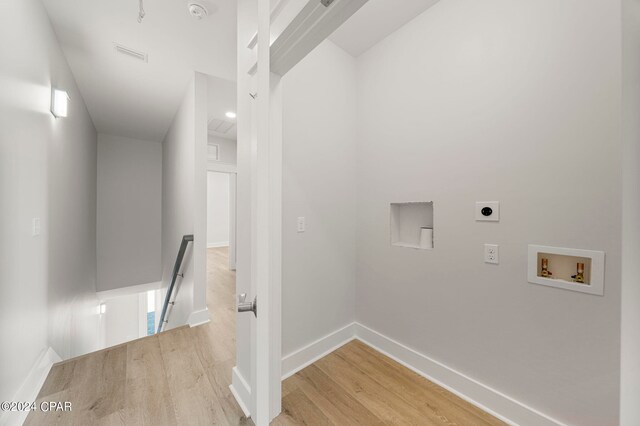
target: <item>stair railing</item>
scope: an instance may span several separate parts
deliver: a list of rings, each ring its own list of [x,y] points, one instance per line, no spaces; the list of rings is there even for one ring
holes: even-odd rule
[[[160,320],[158,324],[157,333],[161,332],[164,325],[169,320],[165,320],[166,315],[169,303],[173,305],[176,302],[170,302],[175,285],[178,276],[184,276],[179,273],[182,263],[187,247],[188,243],[193,241],[194,237],[193,235],[184,235],[180,246],[174,267],[173,271],[170,285],[167,292],[163,306],[161,315]]]

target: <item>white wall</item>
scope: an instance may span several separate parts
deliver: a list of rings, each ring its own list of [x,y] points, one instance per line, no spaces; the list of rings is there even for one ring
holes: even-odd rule
[[[162,243],[161,205],[162,199],[162,145],[158,142],[133,139],[103,134],[98,134],[97,221],[97,286],[100,291],[160,281],[162,277],[161,255]]]
[[[219,146],[219,162],[227,164],[237,164],[237,143],[235,140],[227,139],[212,135],[208,135],[208,144],[213,144]]]
[[[137,339],[146,335],[140,333],[141,329],[146,329],[146,318],[142,317],[141,306],[141,296],[138,292],[105,300],[106,312],[101,316],[102,318],[105,336],[105,347],[110,347]],[[142,297],[147,296],[143,292]]]
[[[230,177],[228,173],[208,172],[207,175],[207,247],[223,247],[229,245],[230,232],[230,211],[229,207],[230,195]]]
[[[0,178],[0,267],[3,277],[0,294],[0,400],[12,400],[38,357],[50,346],[64,358],[88,352],[98,347],[98,327],[96,289],[96,132],[43,7],[39,1],[0,2],[0,93]],[[51,85],[68,91],[71,98],[68,118],[54,119],[49,111]],[[41,220],[41,234],[32,237],[32,217]]]
[[[594,425],[617,424],[620,351],[621,179],[620,107],[621,103],[620,4],[606,0],[596,0],[578,5],[572,1],[545,0],[531,2],[452,0],[442,1],[358,58],[358,256],[356,320],[462,373],[567,424]],[[526,279],[527,243],[606,251],[605,296],[599,297],[529,284]],[[434,201],[435,250],[421,251],[389,246],[389,205],[390,201]],[[500,223],[474,222],[474,202],[494,199],[501,202]],[[500,266],[483,264],[483,243],[500,244]]]
[[[638,285],[640,274],[640,196],[640,29],[640,0],[622,0],[623,31],[623,141],[624,151],[623,197],[622,268],[621,367],[621,425],[640,425],[640,351],[640,285]]]
[[[174,265],[183,236],[189,234],[194,234],[194,243],[189,245],[184,259],[182,269],[184,277],[177,280],[176,302],[169,315],[167,329],[186,324],[192,313],[206,308],[206,141],[206,80],[202,74],[196,73],[186,90],[184,98],[163,141],[162,186],[162,248],[163,288],[167,289],[170,283]]]
[[[356,136],[356,72],[355,59],[329,41],[325,41],[291,70],[282,80],[283,96],[283,200],[282,355],[286,355],[354,321],[356,250],[355,252],[356,202],[355,140]],[[306,217],[306,232],[298,234],[296,223],[299,216]]]

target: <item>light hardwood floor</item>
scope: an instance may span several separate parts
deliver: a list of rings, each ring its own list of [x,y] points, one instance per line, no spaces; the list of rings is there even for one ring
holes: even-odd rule
[[[27,425],[223,425],[241,425],[254,423],[244,416],[228,387],[231,382],[231,370],[235,363],[235,272],[228,270],[227,248],[208,249],[207,262],[208,287],[207,298],[211,321],[207,324],[192,328],[184,327],[134,341],[57,364],[52,369],[38,397],[38,401],[72,401],[72,411],[59,413],[31,412],[27,419]]]
[[[26,425],[208,425],[212,424],[231,425],[254,424],[250,419],[245,418],[228,388],[231,381],[231,369],[235,364],[235,273],[227,269],[228,257],[226,248],[208,249],[208,304],[212,319],[209,324],[192,328],[184,327],[128,343],[57,364],[52,369],[38,397],[38,401],[72,401],[72,412],[50,413],[34,412],[29,415]],[[304,369],[283,382],[282,414],[271,424],[281,425],[503,425],[500,421],[358,341],[353,341]]]

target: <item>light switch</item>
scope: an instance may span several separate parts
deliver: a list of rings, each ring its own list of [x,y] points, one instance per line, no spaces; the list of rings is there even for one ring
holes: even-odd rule
[[[302,233],[305,232],[306,228],[306,222],[305,217],[298,217],[297,220],[297,231],[298,233]]]

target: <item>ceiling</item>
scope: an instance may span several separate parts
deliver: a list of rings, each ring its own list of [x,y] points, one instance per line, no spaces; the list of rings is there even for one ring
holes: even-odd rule
[[[236,83],[232,81],[210,76],[207,81],[208,89],[208,134],[228,139],[237,140],[237,134],[236,119],[226,117],[226,112],[236,112]]]
[[[236,0],[198,0],[206,5],[210,12],[208,17],[199,21],[190,16],[187,8],[188,0],[145,0],[146,18],[138,24],[138,0],[42,0],[47,10],[65,54],[98,132],[147,140],[162,141],[195,70],[219,78],[209,81],[223,95],[210,101],[210,133],[235,140],[235,125],[226,134],[214,131],[223,128],[211,122],[214,118],[232,121],[224,116],[228,105],[235,105],[236,53]],[[436,0],[369,0],[359,11],[329,37],[332,41],[354,56],[358,56],[438,1]],[[149,55],[146,62],[116,52],[115,43]]]
[[[369,0],[345,23],[332,34],[329,39],[356,58],[389,35],[435,4],[439,0]]]
[[[189,15],[186,0],[145,0],[146,17],[140,25],[137,21],[139,0],[42,0],[47,10],[72,71],[98,132],[149,140],[162,141],[195,70],[235,82],[236,75],[236,0],[202,0],[208,7],[210,15],[199,22]],[[148,63],[116,52],[114,42],[148,54]]]

